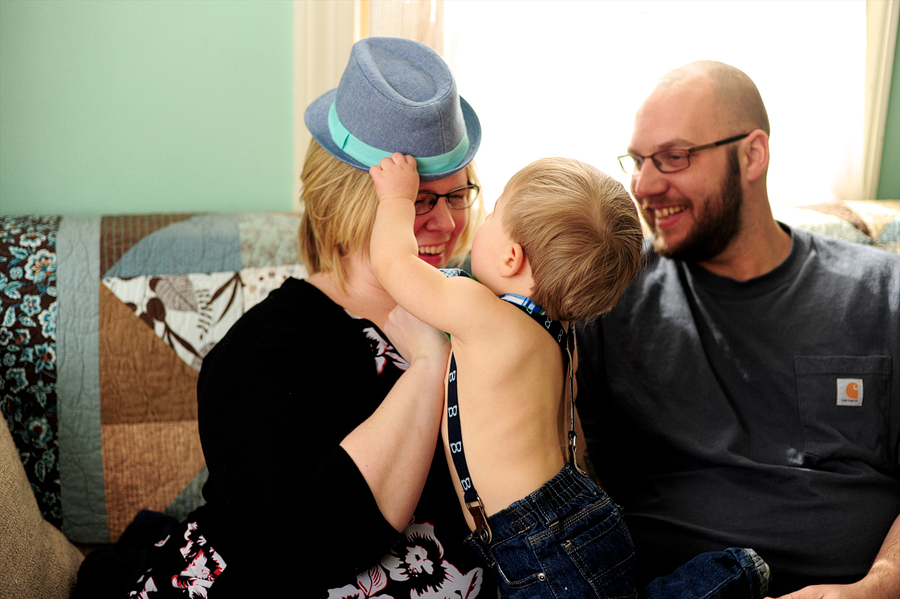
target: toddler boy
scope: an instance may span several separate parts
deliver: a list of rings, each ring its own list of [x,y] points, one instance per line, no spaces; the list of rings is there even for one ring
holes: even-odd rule
[[[619,510],[602,489],[575,466],[573,407],[566,402],[566,379],[574,375],[574,337],[569,324],[608,312],[640,269],[642,233],[636,208],[622,185],[590,165],[572,159],[548,158],[536,161],[518,172],[507,184],[492,213],[475,234],[471,255],[472,276],[448,276],[419,259],[414,230],[417,203],[452,199],[429,194],[419,197],[419,180],[415,158],[395,153],[370,169],[379,201],[370,247],[373,269],[380,282],[404,310],[451,336],[451,352],[442,434],[447,459],[456,467],[455,487],[473,535],[466,540],[494,571],[504,597],[638,597],[631,575],[635,552]],[[700,556],[642,590],[641,597],[758,598],[765,593],[768,567],[752,550],[730,549]]]

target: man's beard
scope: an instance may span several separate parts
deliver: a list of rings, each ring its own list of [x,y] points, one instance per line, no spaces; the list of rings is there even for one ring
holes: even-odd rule
[[[706,203],[705,210],[700,214],[691,230],[680,246],[673,248],[654,243],[655,248],[660,255],[675,259],[692,262],[703,262],[718,256],[731,242],[741,228],[741,209],[743,201],[740,167],[736,148],[730,148],[727,171],[720,192],[720,202],[714,203],[712,198]],[[657,233],[654,231],[654,242],[659,241]]]

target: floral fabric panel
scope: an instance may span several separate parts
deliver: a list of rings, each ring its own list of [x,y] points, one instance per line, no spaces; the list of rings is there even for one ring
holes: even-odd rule
[[[11,431],[27,475],[42,513],[46,519],[59,527],[61,520],[58,446],[56,341],[57,337],[56,235],[60,217],[4,216],[0,218],[0,362],[2,366],[0,381],[0,411]]]
[[[214,273],[207,274],[140,276],[127,279],[117,278],[105,278],[102,283],[123,303],[127,306],[168,345],[175,351],[179,358],[198,372],[204,356],[225,334],[243,313],[243,291],[239,273]]]
[[[288,277],[303,278],[308,274],[302,264],[264,268],[245,269],[238,273],[226,273],[144,276],[128,278],[105,278],[102,283],[162,340],[173,349],[182,360],[198,372],[205,356],[245,311],[264,299],[271,291],[278,288]]]

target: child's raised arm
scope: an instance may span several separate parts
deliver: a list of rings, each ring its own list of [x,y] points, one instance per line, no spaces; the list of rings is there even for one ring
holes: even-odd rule
[[[372,178],[379,203],[370,245],[370,255],[376,275],[390,294],[391,290],[387,285],[395,281],[385,281],[385,277],[389,278],[394,265],[410,256],[417,258],[418,248],[414,233],[415,213],[415,202],[418,192],[419,179],[415,158],[395,153],[390,157],[382,159],[379,165],[372,166],[369,171]]]
[[[474,300],[492,297],[482,286],[467,278],[447,278],[437,269],[418,258],[418,246],[415,236],[415,201],[418,194],[419,180],[415,158],[395,153],[370,169],[379,202],[370,244],[370,257],[374,273],[385,290],[406,310],[421,320],[445,332],[459,335],[460,320],[456,315]]]

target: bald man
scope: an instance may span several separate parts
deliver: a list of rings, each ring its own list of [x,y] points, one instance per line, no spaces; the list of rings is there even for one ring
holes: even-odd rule
[[[656,577],[696,554],[732,546],[753,547],[772,566],[771,594],[800,599],[898,599],[900,593],[900,257],[881,250],[815,235],[775,222],[768,201],[769,122],[758,88],[743,72],[722,63],[703,61],[667,73],[637,111],[631,141],[620,163],[632,177],[631,190],[653,235],[645,247],[647,266],[608,316],[579,329],[578,407],[591,460],[605,489],[623,506],[644,578]],[[831,147],[808,147],[806,152],[831,152]],[[799,171],[798,178],[823,175]]]

